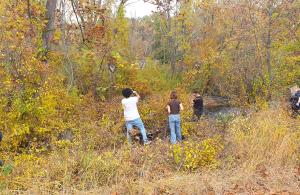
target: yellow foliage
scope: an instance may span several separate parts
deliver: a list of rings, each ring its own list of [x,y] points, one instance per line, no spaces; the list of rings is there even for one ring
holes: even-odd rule
[[[219,137],[215,137],[213,138],[209,138],[200,142],[200,143],[193,141],[187,141],[182,143],[184,144],[178,144],[173,146],[173,156],[176,164],[181,165],[187,170],[193,170],[204,167],[216,168],[219,164],[220,163],[218,159],[218,157],[223,148],[223,146]]]

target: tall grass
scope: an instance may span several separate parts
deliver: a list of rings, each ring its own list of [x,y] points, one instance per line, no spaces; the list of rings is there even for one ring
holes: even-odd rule
[[[246,117],[239,117],[233,121],[229,128],[229,140],[233,146],[233,152],[240,161],[243,167],[251,169],[255,168],[255,166],[261,163],[271,166],[281,166],[294,165],[299,160],[300,134],[300,122],[291,118],[283,109],[279,108],[280,109],[269,109],[263,110]]]
[[[56,193],[85,193],[110,194],[115,191],[125,194],[174,193],[180,191],[189,194],[204,194],[209,190],[211,185],[215,188],[220,190],[229,187],[237,176],[242,180],[245,176],[244,171],[248,175],[252,175],[259,164],[263,164],[270,170],[286,169],[291,170],[299,163],[300,133],[300,120],[291,118],[282,108],[270,108],[258,111],[247,116],[238,116],[233,119],[224,121],[225,125],[219,125],[214,121],[204,118],[198,123],[189,122],[190,109],[185,110],[182,115],[183,127],[187,134],[188,141],[178,146],[180,150],[179,154],[183,157],[180,161],[187,165],[192,165],[192,171],[178,163],[174,155],[174,148],[165,140],[157,140],[151,145],[143,147],[138,144],[128,145],[121,129],[122,123],[119,119],[120,114],[116,104],[112,103],[104,108],[103,116],[97,118],[96,112],[93,120],[80,123],[74,142],[63,143],[46,154],[6,154],[5,162],[12,165],[12,171],[6,173],[0,170],[0,190],[9,193],[51,194]],[[164,105],[168,98],[168,91],[160,95],[154,95],[146,99],[147,104],[141,102],[140,111],[147,128],[153,129],[161,127],[166,129],[165,122],[167,116]],[[212,142],[217,145],[224,144],[225,148],[221,155],[210,147],[206,147],[209,140],[219,134],[220,143]],[[178,90],[182,101],[188,108],[189,98],[186,92]],[[293,174],[284,179],[294,185]],[[234,170],[226,169],[229,160],[233,165]],[[272,181],[274,185],[278,185],[278,180]],[[283,177],[278,173],[278,178]],[[203,192],[202,187],[206,188]],[[217,128],[226,128],[221,130]]]

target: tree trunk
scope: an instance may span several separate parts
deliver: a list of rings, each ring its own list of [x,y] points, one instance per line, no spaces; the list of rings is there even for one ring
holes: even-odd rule
[[[50,41],[52,38],[54,30],[55,19],[55,15],[57,0],[47,0],[46,7],[46,18],[48,22],[47,23],[43,32],[42,37],[43,43],[43,47],[45,51],[46,56],[47,54],[47,53],[50,49]]]
[[[77,9],[76,11],[74,0],[71,0],[71,4],[73,12],[74,12],[77,23],[80,29],[81,36],[82,38],[82,42],[85,43],[85,38],[82,25],[80,24],[79,19],[77,13]],[[84,21],[82,17],[81,20],[84,25]]]
[[[62,42],[62,46],[64,55],[64,59],[66,63],[66,70],[68,71],[69,77],[68,76],[69,83],[68,90],[70,91],[72,88],[74,84],[74,69],[73,64],[70,58],[69,53],[69,47],[67,42],[66,25],[66,0],[61,0],[61,14],[62,12],[61,19],[61,30],[62,34],[61,38]]]
[[[176,60],[174,60],[175,55],[171,48],[174,48],[174,38],[171,32],[172,30],[172,25],[171,8],[171,1],[169,0],[167,6],[167,25],[168,46],[169,60],[171,67],[171,75],[172,79],[175,73],[176,65]]]
[[[267,32],[266,49],[266,62],[268,74],[268,99],[271,99],[271,93],[272,79],[272,75],[271,58],[271,34],[272,16],[272,10],[271,6],[269,6],[268,13],[268,21]]]

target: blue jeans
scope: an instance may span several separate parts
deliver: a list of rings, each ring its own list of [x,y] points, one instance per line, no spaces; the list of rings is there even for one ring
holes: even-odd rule
[[[133,126],[137,127],[139,129],[143,139],[144,144],[145,143],[149,142],[148,141],[145,128],[144,129],[144,125],[141,119],[142,118],[138,118],[130,121],[126,121],[127,135],[128,141],[131,142],[131,138],[130,133],[132,130]]]
[[[180,116],[179,114],[177,115],[169,115],[169,119],[170,135],[170,140],[172,144],[176,144],[176,140],[181,141],[182,141],[181,129],[180,124]]]

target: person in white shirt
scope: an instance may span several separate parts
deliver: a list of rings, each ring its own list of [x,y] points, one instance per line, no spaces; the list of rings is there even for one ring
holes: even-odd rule
[[[127,137],[129,142],[131,142],[131,132],[133,128],[133,126],[137,127],[139,129],[142,136],[144,145],[151,143],[149,142],[147,137],[146,130],[143,123],[141,119],[137,108],[137,104],[140,98],[139,94],[136,92],[128,88],[126,88],[122,90],[122,94],[124,97],[121,102],[124,110],[124,116],[126,124],[127,132]],[[131,96],[134,95],[136,96]]]

